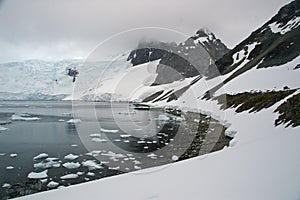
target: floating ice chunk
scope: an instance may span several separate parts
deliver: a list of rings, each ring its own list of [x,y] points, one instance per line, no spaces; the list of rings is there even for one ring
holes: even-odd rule
[[[79,145],[75,144],[70,145],[73,147],[77,147]]]
[[[131,140],[125,140],[122,142],[127,143],[131,142],[129,141]]]
[[[57,121],[61,122],[65,122],[65,120],[64,119],[60,119]]]
[[[128,134],[124,134],[119,136],[122,138],[127,138],[132,136]]]
[[[11,124],[13,122],[11,121],[0,121],[0,125],[4,125]]]
[[[98,165],[95,161],[89,160],[82,162],[82,164],[83,166],[88,167],[89,171],[90,170],[102,169],[103,168],[99,163]]]
[[[0,156],[2,156],[6,155],[6,153],[0,153]]]
[[[118,142],[122,141],[119,139],[114,139],[113,141]]]
[[[79,175],[75,174],[68,174],[66,175],[65,175],[59,178],[63,180],[70,179],[75,179],[79,177]]]
[[[48,183],[47,186],[49,188],[54,188],[58,187],[59,183],[52,181]]]
[[[100,130],[103,132],[110,133],[116,133],[120,131],[118,130],[110,130],[101,128]]]
[[[180,158],[176,155],[173,155],[172,158],[173,161],[176,161]]]
[[[18,154],[14,153],[13,153],[9,155],[11,156],[9,157],[13,158],[17,157]]]
[[[153,153],[149,154],[146,156],[150,158],[157,157],[157,155]]]
[[[2,126],[0,126],[0,131],[5,131],[9,129]]]
[[[48,157],[48,154],[46,153],[40,153],[39,155],[33,158],[33,160],[37,160],[44,159]]]
[[[91,141],[95,142],[99,142],[104,143],[108,141],[106,139],[96,138],[92,138]]]
[[[49,162],[44,162],[36,163],[32,166],[34,166],[34,168],[39,169],[48,169],[53,167],[56,168],[60,167],[61,164],[59,162],[51,160],[47,161]]]
[[[6,183],[5,182],[2,186],[2,188],[7,188],[11,186],[10,184]]]
[[[66,122],[69,124],[77,124],[81,123],[81,120],[79,119],[70,119],[70,120]]]
[[[138,142],[136,143],[140,144],[147,143],[143,140],[136,141]]]
[[[99,133],[94,133],[89,135],[91,136],[89,137],[101,137],[101,134]]]
[[[78,158],[80,156],[72,154],[69,154],[65,156],[64,159],[69,160],[74,160]]]
[[[15,168],[12,166],[7,166],[6,168],[7,170],[11,170]]]
[[[110,151],[106,153],[101,153],[101,155],[106,156],[111,158],[109,159],[117,159],[126,157],[126,156],[122,154],[118,154],[111,151]]]
[[[136,165],[142,164],[141,163],[141,162],[136,160],[131,161]]]
[[[80,163],[76,162],[78,163],[70,162],[66,162],[68,163],[64,163],[63,166],[64,167],[68,169],[76,169],[80,167]]]
[[[16,121],[33,121],[40,120],[40,118],[36,117],[30,117],[30,115],[26,114],[15,114],[11,116],[11,120]]]
[[[41,172],[30,172],[27,177],[30,179],[40,179],[47,178],[48,177],[47,172],[48,174],[48,170],[45,170]]]
[[[109,167],[109,170],[119,170],[121,168],[118,166],[116,167]]]
[[[85,175],[90,176],[95,176],[95,173],[91,172],[89,172]]]
[[[80,172],[80,171],[76,173],[78,176],[84,175],[84,172]]]

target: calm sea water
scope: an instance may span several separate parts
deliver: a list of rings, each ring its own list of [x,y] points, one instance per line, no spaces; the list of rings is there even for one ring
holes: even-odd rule
[[[186,150],[193,140],[198,129],[198,123],[180,117],[172,116],[161,111],[152,111],[134,110],[132,105],[125,103],[99,103],[73,102],[31,101],[1,101],[0,106],[0,121],[11,121],[12,123],[4,125],[8,130],[0,132],[0,198],[13,197],[45,190],[53,188],[49,182],[53,181],[57,183],[55,188],[88,181],[154,166],[160,165],[176,161],[178,156]],[[29,179],[27,175],[47,171],[47,177],[35,179]],[[25,118],[34,117],[40,118],[34,121],[12,120],[12,116],[16,114]],[[33,158],[43,152],[49,157],[35,160]],[[64,157],[70,154],[76,155],[77,159],[69,160]],[[74,177],[66,180],[62,177],[69,174]],[[54,160],[57,166],[51,166],[49,160]],[[73,117],[77,123],[67,123]]]

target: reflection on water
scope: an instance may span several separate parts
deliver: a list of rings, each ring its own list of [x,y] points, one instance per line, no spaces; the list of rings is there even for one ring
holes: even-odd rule
[[[224,135],[224,127],[217,122],[204,115],[192,113],[185,113],[174,115],[163,110],[154,110],[150,111],[140,110],[135,110],[132,105],[124,103],[113,104],[107,103],[98,103],[76,102],[72,106],[70,102],[56,102],[38,101],[34,102],[22,101],[6,101],[0,103],[0,121],[9,122],[12,115],[16,113],[28,113],[24,117],[36,117],[40,120],[30,121],[14,121],[10,124],[3,123],[8,130],[0,132],[0,199],[8,197],[15,197],[36,192],[84,182],[122,173],[160,165],[206,153],[212,150],[218,150],[228,143],[228,139]],[[33,158],[42,153],[47,154],[43,158],[35,160]],[[28,179],[30,173],[35,175],[37,179]],[[72,123],[72,116],[77,119],[76,123]],[[44,173],[43,178],[40,172]]]

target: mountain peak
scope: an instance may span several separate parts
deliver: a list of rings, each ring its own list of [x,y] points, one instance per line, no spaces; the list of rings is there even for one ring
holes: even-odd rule
[[[206,37],[210,35],[214,36],[214,34],[207,28],[200,28],[196,33],[195,37],[196,36],[201,37]]]

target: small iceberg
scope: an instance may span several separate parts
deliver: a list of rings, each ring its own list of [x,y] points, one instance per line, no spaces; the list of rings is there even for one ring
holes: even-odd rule
[[[101,134],[99,133],[94,133],[89,135],[91,136],[89,137],[101,137]]]
[[[2,188],[9,188],[11,185],[7,183],[4,183],[2,186]]]
[[[0,126],[0,131],[7,131],[9,129],[2,126]]]
[[[57,161],[49,160],[48,162],[44,162],[36,163],[32,166],[36,169],[48,169],[54,167],[52,168],[56,168],[60,167],[61,164]]]
[[[69,160],[74,160],[78,158],[80,156],[72,154],[69,154],[65,156],[64,159]]]
[[[55,188],[59,186],[59,183],[52,181],[48,183],[47,186],[49,188]]]
[[[106,139],[96,138],[92,138],[91,141],[96,142],[104,143],[108,141]]]
[[[122,138],[127,138],[132,136],[128,134],[124,134],[119,136]]]
[[[70,120],[66,122],[69,124],[77,124],[81,123],[81,120],[79,119],[70,119]]]
[[[103,168],[99,163],[98,165],[95,161],[89,160],[82,162],[82,165],[86,167],[88,167],[89,170],[92,171],[90,170],[102,169]]]
[[[68,169],[76,169],[80,167],[81,165],[81,164],[77,162],[78,163],[70,162],[66,162],[68,163],[64,163],[63,166],[64,167]]]
[[[95,173],[91,172],[89,172],[85,175],[89,176],[93,176],[91,177],[95,176]]]
[[[38,117],[31,117],[29,116],[31,115],[22,113],[20,114],[15,114],[11,116],[11,120],[16,121],[36,121],[41,119]]]
[[[11,170],[15,168],[12,166],[7,166],[6,168],[7,170]]]
[[[63,180],[70,179],[75,179],[79,177],[79,175],[75,174],[68,174],[66,175],[65,175],[59,178]]]
[[[33,160],[39,160],[43,159],[48,158],[48,154],[46,153],[40,153],[39,155],[33,158]]]
[[[120,131],[118,130],[109,130],[101,128],[100,130],[103,132],[110,133],[116,133]]]
[[[13,153],[9,155],[11,156],[9,157],[13,158],[17,157],[18,154],[14,153]]]
[[[48,177],[48,170],[45,170],[41,172],[30,172],[27,177],[30,179],[43,179]]]

